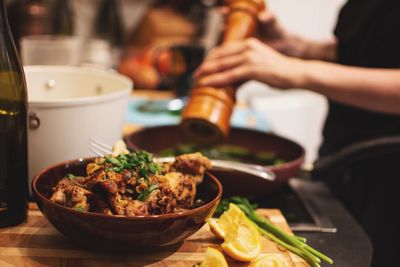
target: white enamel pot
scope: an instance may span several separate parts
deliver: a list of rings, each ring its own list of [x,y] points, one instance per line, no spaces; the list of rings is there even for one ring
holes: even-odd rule
[[[25,72],[28,90],[29,114],[28,149],[29,183],[37,172],[53,164],[66,160],[94,156],[89,149],[89,139],[94,138],[102,141],[111,144],[122,137],[122,130],[125,113],[127,111],[128,99],[132,89],[132,83],[130,79],[114,72],[78,67],[56,66],[25,66]]]

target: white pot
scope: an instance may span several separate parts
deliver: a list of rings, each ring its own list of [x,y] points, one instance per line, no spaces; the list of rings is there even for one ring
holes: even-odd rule
[[[132,82],[126,77],[113,72],[97,70],[79,67],[51,66],[25,66],[25,72],[28,90],[29,114],[29,130],[28,134],[29,148],[28,157],[30,182],[38,171],[61,161],[92,156],[94,155],[89,149],[89,139],[94,138],[110,144],[121,138],[124,116],[127,109],[128,99],[132,89]]]

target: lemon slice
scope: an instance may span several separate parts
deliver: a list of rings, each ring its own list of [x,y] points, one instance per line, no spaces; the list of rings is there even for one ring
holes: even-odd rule
[[[284,265],[282,261],[278,256],[271,254],[265,254],[261,255],[254,261],[248,266],[250,267],[284,267]]]
[[[253,260],[260,254],[262,249],[261,236],[258,230],[255,226],[237,206],[231,203],[229,209],[219,218],[218,225],[225,234],[224,243],[221,245],[224,252],[234,259],[240,261],[248,262]]]
[[[225,236],[225,231],[223,225],[222,226],[219,222],[219,219],[214,218],[210,218],[208,221],[209,226],[212,233],[219,239],[220,239],[224,240]]]
[[[227,261],[226,260],[224,256],[221,252],[214,248],[208,247],[206,253],[205,260],[198,265],[200,267],[228,267]]]
[[[231,207],[221,215],[219,219],[214,218],[210,218],[208,221],[209,226],[212,233],[218,238],[224,240],[225,238],[225,233],[231,231],[237,231],[235,230],[236,224],[237,226],[239,222],[239,218],[244,215],[242,211],[235,205]]]

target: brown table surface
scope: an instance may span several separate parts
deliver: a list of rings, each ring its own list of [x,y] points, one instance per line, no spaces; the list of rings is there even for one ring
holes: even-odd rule
[[[154,251],[135,253],[136,251],[120,253],[111,253],[86,250],[80,249],[71,241],[56,230],[47,220],[37,208],[35,204],[31,203],[27,222],[17,226],[0,229],[0,267],[17,266],[27,266],[31,267],[54,266],[79,267],[88,266],[184,266],[190,266],[202,260],[207,247],[212,247],[219,248],[220,241],[214,237],[206,225],[184,242],[175,246],[164,248]],[[284,261],[286,267],[304,267],[309,266],[303,260],[292,254],[268,240],[263,239],[263,253],[271,253],[276,255]],[[260,210],[261,213],[269,218],[276,225],[289,232],[291,232],[282,213],[278,210]],[[227,256],[229,266],[248,266],[248,264],[241,263],[233,261]]]

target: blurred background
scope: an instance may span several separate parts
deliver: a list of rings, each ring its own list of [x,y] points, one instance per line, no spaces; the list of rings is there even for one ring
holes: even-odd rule
[[[113,69],[131,78],[134,82],[135,90],[141,89],[171,92],[179,97],[186,96],[190,91],[192,84],[191,74],[201,62],[208,50],[218,44],[222,32],[223,22],[218,0],[81,0],[8,0],[7,4],[9,20],[24,65],[80,65],[106,69]],[[288,91],[278,91],[256,82],[250,82],[241,86],[238,91],[238,106],[252,110],[255,121],[264,120],[268,127],[259,122],[256,126],[262,130],[269,130],[298,142],[306,148],[307,152],[306,162],[311,163],[315,158],[321,138],[321,128],[326,112],[326,101],[322,96],[296,88]],[[284,26],[294,32],[316,39],[330,38],[336,21],[337,12],[345,0],[269,0],[267,4]],[[169,117],[161,117],[157,123],[170,123]]]

